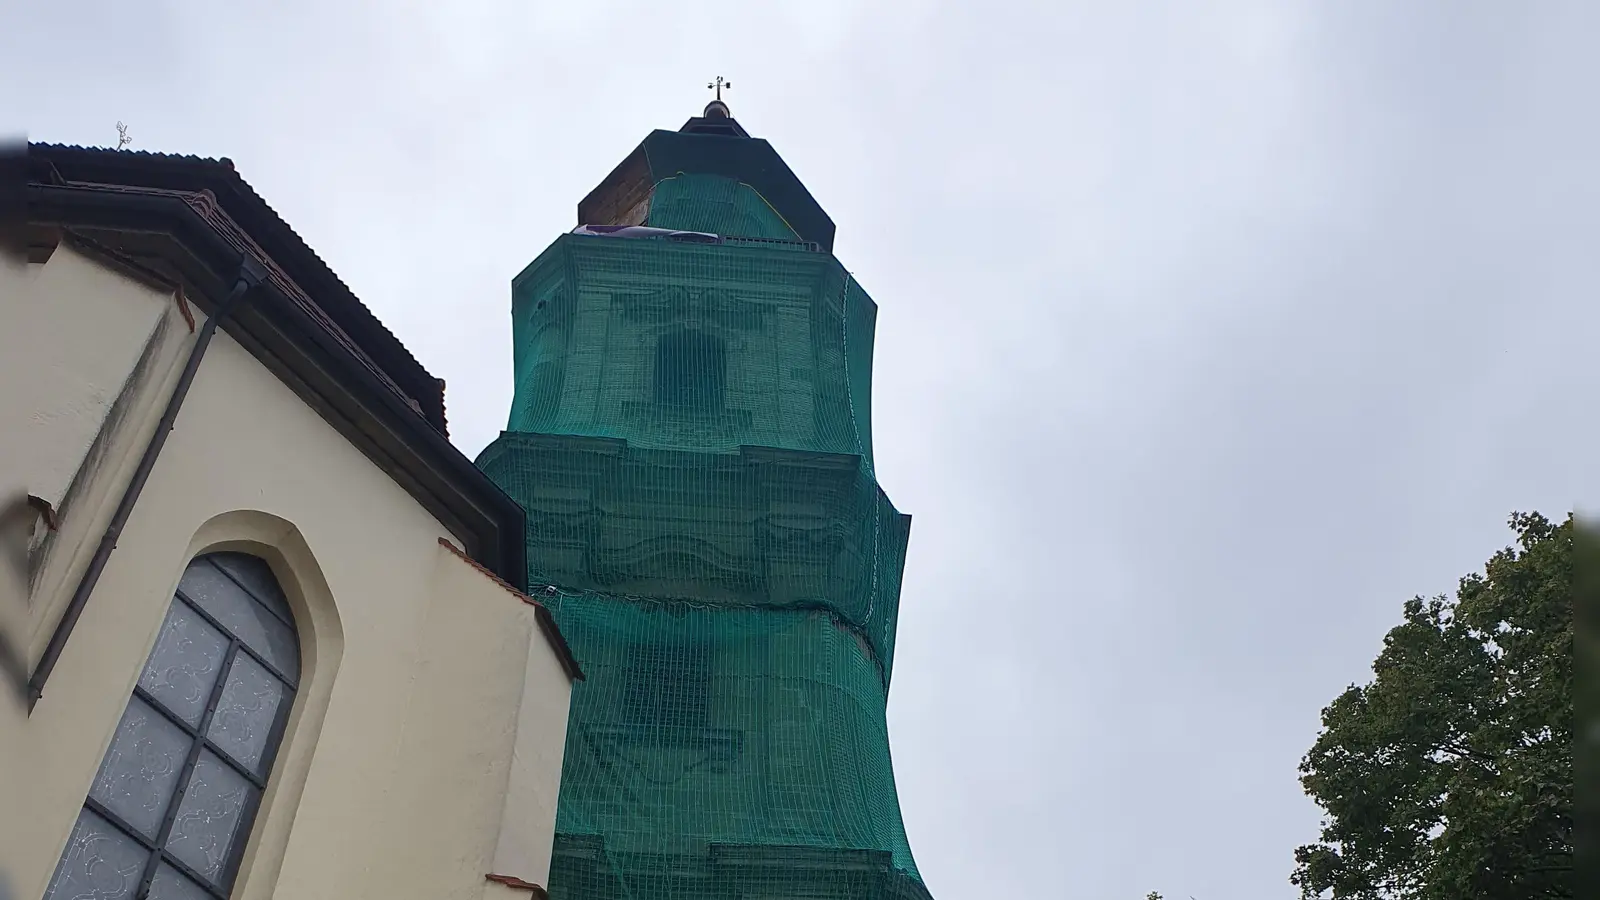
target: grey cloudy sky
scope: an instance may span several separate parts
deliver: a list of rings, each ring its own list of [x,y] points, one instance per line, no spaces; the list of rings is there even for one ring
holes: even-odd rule
[[[1503,519],[1513,508],[1559,512],[1600,497],[1600,473],[1582,454],[1600,435],[1587,411],[1600,380],[1584,353],[1600,332],[1595,37],[1600,3],[1343,2],[741,3],[282,0],[231,3],[56,0],[6,11],[0,55],[22,80],[0,95],[0,128],[51,141],[112,145],[120,118],[140,149],[226,157],[448,386],[455,441],[473,455],[503,426],[510,398],[509,279],[573,221],[576,202],[654,127],[675,128],[704,103],[710,76],[728,75],[739,121],[774,144],[840,226],[836,252],[880,304],[875,400],[880,478],[899,507],[915,515],[889,715],[903,809],[919,867],[939,900],[1006,898],[1287,898],[1292,847],[1314,837],[1318,816],[1295,779],[1323,705],[1368,668],[1407,596],[1444,592],[1511,538]]]

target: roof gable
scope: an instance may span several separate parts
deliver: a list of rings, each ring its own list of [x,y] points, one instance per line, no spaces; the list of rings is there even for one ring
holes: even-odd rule
[[[238,175],[231,160],[192,156],[50,144],[30,143],[29,162],[35,176],[60,184],[113,186],[167,192],[181,198],[241,252],[247,249],[268,263],[275,284],[329,327],[332,333],[408,402],[435,430],[447,434],[442,381],[429,373],[292,228]]]

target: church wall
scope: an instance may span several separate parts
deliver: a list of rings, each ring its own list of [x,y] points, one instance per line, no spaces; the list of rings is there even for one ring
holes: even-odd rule
[[[0,384],[19,387],[0,392],[0,503],[10,505],[29,493],[49,503],[56,517],[56,531],[47,530],[41,521],[14,522],[32,533],[6,534],[12,555],[0,563],[0,637],[17,657],[37,661],[64,606],[137,463],[138,449],[148,442],[181,367],[191,332],[175,293],[129,278],[63,243],[44,265],[0,265]]]
[[[0,266],[0,377],[9,389],[0,393],[0,420],[8,423],[0,436],[6,488],[24,488],[59,508],[94,439],[129,382],[153,367],[140,364],[148,349],[162,350],[173,324],[185,330],[172,292],[130,280],[66,246],[59,247],[48,265]]]
[[[46,886],[189,558],[214,549],[236,549],[264,557],[282,582],[296,616],[303,651],[300,685],[232,897],[239,898],[478,898],[493,890],[488,873],[541,884],[546,878],[571,683],[536,623],[533,605],[439,542],[463,543],[222,329],[215,337],[162,455],[32,715],[8,706],[0,723],[0,892],[37,898]],[[158,418],[191,337],[171,297],[106,271],[62,246],[47,265],[0,274],[7,306],[21,277],[47,287],[18,347],[34,346],[22,359],[0,354],[4,384],[53,358],[81,383],[106,386],[80,394],[98,399],[127,383],[163,317],[177,316],[128,406],[125,427],[103,453],[102,469],[123,474],[100,487],[111,506]],[[99,425],[49,432],[63,450],[84,457]],[[65,596],[40,599],[35,630],[48,637]],[[63,386],[18,392],[67,409]],[[518,834],[515,848],[500,848],[502,831]],[[61,577],[58,594],[68,593],[76,578]],[[39,641],[30,642],[27,661],[36,661]],[[90,552],[104,520],[84,543]]]
[[[503,794],[503,811],[491,868],[494,874],[512,876],[527,882],[547,886],[554,836],[554,829],[571,699],[571,683],[554,654],[528,653],[526,659],[511,764]]]

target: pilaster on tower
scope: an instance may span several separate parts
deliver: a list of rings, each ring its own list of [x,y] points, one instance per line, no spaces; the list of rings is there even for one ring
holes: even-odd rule
[[[835,225],[766,141],[750,137],[719,98],[677,131],[654,131],[579,204],[579,230],[560,237],[513,281],[515,394],[506,432],[480,456],[479,465],[527,509],[529,575],[584,662],[588,677],[573,694],[550,888],[556,900],[701,900],[705,898],[927,898],[900,820],[884,717],[909,523],[875,482],[871,435],[871,364],[876,305],[831,254]]]

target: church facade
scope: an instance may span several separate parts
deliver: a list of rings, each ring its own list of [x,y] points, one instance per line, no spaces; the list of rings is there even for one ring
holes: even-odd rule
[[[0,898],[471,898],[539,895],[546,883],[571,685],[583,675],[547,611],[524,593],[524,514],[447,441],[441,383],[429,375],[224,161],[33,145],[25,158],[26,217],[11,216],[0,274],[0,487],[5,505],[0,631],[5,673],[0,699]]]
[[[878,486],[870,430],[875,303],[833,255],[834,223],[770,145],[746,133],[720,99],[676,131],[654,131],[579,204],[577,229],[559,237],[512,282],[515,392],[506,430],[473,462],[449,444],[442,383],[429,374],[225,161],[35,144],[18,160],[26,213],[4,222],[7,253],[0,274],[0,404],[11,427],[0,434],[0,670],[0,898],[555,898],[559,900],[929,900],[900,819],[885,719],[909,522]]]

